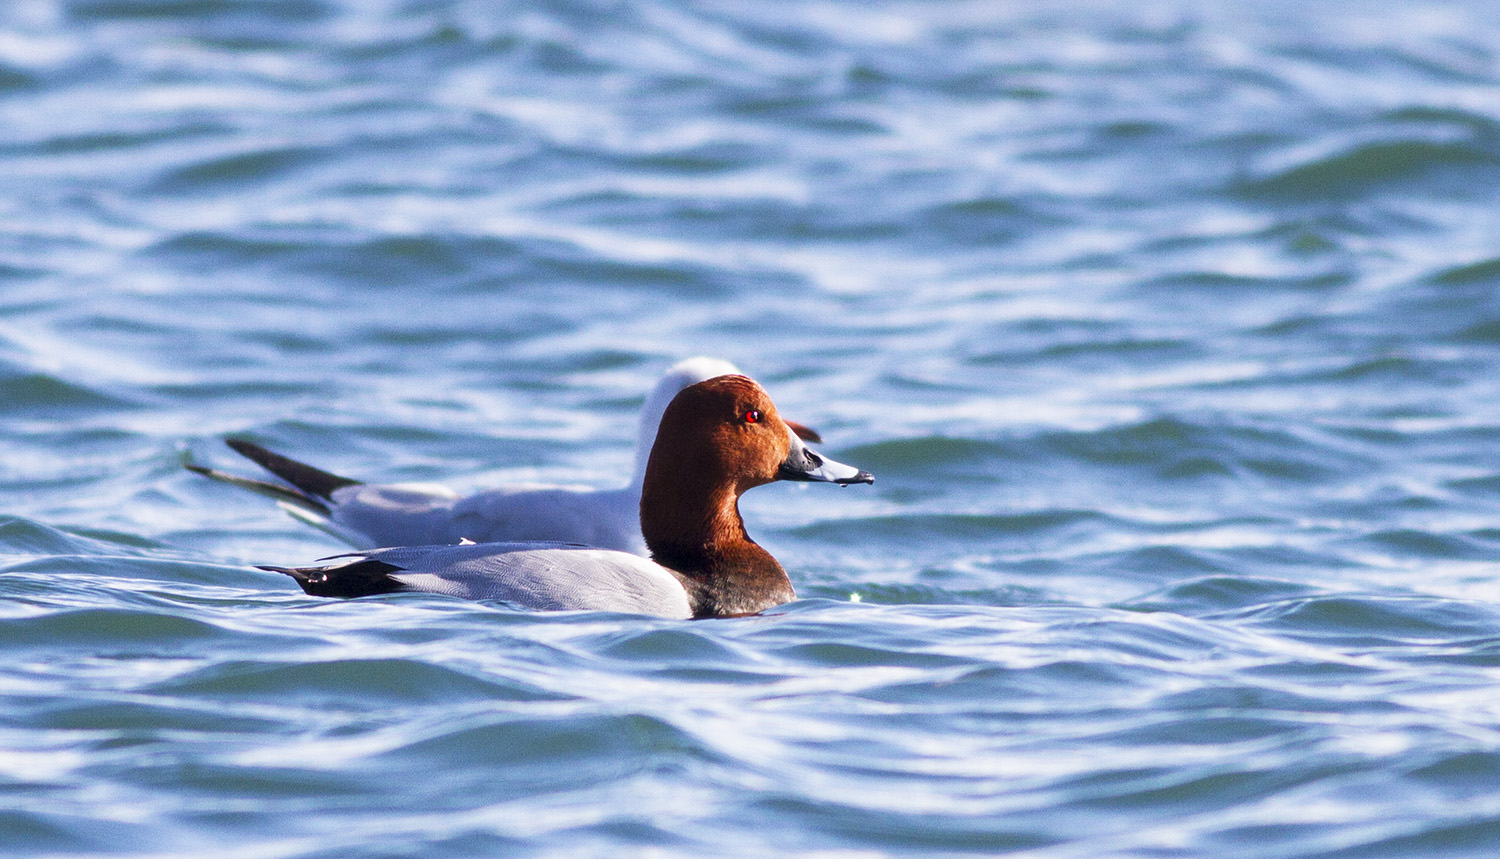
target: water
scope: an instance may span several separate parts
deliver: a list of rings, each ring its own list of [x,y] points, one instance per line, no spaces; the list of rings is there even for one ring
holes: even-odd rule
[[[15,856],[441,857],[572,856],[1480,857],[1500,850],[1500,25],[1489,2],[808,3],[425,0],[11,0],[0,16],[0,852]],[[350,476],[480,487],[523,478],[616,485],[629,473],[635,409],[664,366],[697,352],[731,358],[764,381],[785,413],[822,429],[829,454],[877,473],[875,487],[762,487],[743,503],[751,532],[786,564],[803,600],[755,619],[679,623],[599,614],[541,615],[423,595],[320,602],[251,564],[306,562],[341,548],[255,498],[182,471],[183,457],[229,466],[220,438],[237,432]]]

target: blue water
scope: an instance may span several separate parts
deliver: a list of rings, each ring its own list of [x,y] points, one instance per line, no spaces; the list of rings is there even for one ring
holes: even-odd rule
[[[0,6],[0,853],[9,856],[442,857],[567,856],[1490,857],[1500,848],[1500,18],[1486,2],[657,2],[653,0],[13,0]],[[829,454],[877,473],[874,487],[765,486],[743,499],[749,531],[783,561],[803,599],[759,618],[685,623],[600,614],[543,615],[425,595],[320,602],[252,564],[307,562],[341,548],[257,498],[182,471],[184,458],[232,466],[220,438],[237,433],[355,478],[484,487],[520,479],[619,485],[629,475],[636,408],[667,364],[700,352],[732,359],[765,382],[784,413],[822,429]]]

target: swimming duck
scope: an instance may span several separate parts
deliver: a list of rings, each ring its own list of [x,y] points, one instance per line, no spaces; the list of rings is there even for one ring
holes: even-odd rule
[[[316,596],[353,597],[398,591],[423,591],[483,600],[498,600],[542,610],[601,610],[679,618],[746,616],[795,599],[795,590],[778,560],[747,535],[737,501],[747,489],[777,480],[818,481],[844,485],[874,482],[870,473],[829,459],[808,448],[781,418],[765,389],[746,376],[728,374],[690,385],[677,394],[663,412],[643,477],[639,511],[641,532],[650,552],[650,560],[625,552],[558,542],[467,543],[454,546],[399,547],[357,552],[325,559],[334,563],[305,567],[261,566],[293,577],[306,592]]]

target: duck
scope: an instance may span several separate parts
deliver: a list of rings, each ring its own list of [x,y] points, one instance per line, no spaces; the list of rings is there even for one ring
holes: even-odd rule
[[[429,592],[476,600],[492,600],[537,610],[592,610],[685,619],[749,616],[796,599],[795,588],[782,565],[747,534],[737,503],[746,490],[778,480],[820,482],[844,485],[875,482],[870,472],[829,459],[808,447],[780,416],[767,392],[751,378],[733,373],[689,385],[674,396],[661,417],[642,480],[638,521],[650,559],[627,552],[560,542],[511,542],[383,548],[336,555],[307,567],[258,566],[293,578],[309,596],[358,597],[402,591]]]
[[[285,482],[260,480],[187,462],[186,470],[273,498],[292,517],[328,533],[358,550],[382,547],[501,542],[557,541],[646,555],[647,548],[640,531],[638,513],[645,472],[663,412],[674,397],[687,386],[712,378],[742,373],[732,362],[700,355],[677,362],[664,373],[645,402],[640,415],[633,477],[625,487],[607,489],[530,483],[508,485],[464,496],[443,485],[430,483],[372,484],[330,473],[240,438],[225,439],[225,445]],[[799,438],[821,443],[819,433],[801,423],[785,421]]]

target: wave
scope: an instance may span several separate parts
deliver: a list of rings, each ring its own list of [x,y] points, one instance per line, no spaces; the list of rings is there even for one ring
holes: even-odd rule
[[[1239,186],[1241,193],[1309,202],[1354,197],[1382,189],[1426,181],[1440,175],[1471,181],[1493,181],[1500,176],[1500,151],[1491,146],[1465,142],[1441,142],[1408,139],[1362,143],[1296,164],[1263,177],[1246,181]]]

